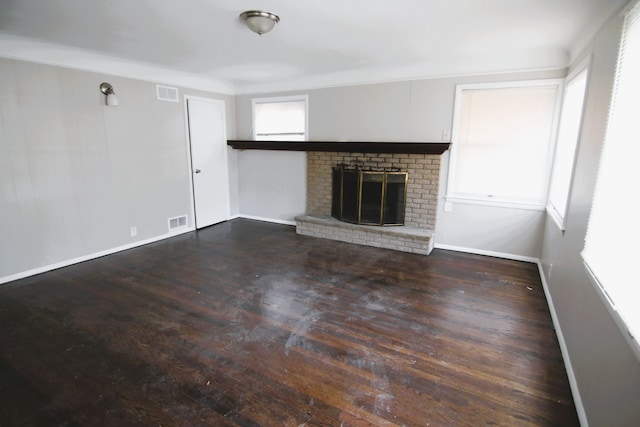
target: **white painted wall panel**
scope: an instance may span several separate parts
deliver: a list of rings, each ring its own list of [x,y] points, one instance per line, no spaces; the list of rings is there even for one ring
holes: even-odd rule
[[[294,222],[295,216],[305,214],[306,200],[306,153],[298,152],[248,150],[239,155],[238,161],[239,189],[240,200],[239,205],[240,214],[252,217],[285,222]]]
[[[0,58],[0,189],[0,280],[121,247],[168,236],[167,218],[186,214],[193,225],[184,103],[157,101],[154,83]],[[227,126],[232,137],[235,131],[234,98],[188,89],[180,89],[181,93],[223,99],[227,102]],[[106,107],[98,86],[108,80],[114,87],[120,102],[120,107]],[[138,236],[130,236],[130,226],[137,226]]]
[[[264,94],[258,96],[309,95],[309,140],[394,141],[422,141],[441,142],[444,129],[451,131],[456,84],[564,77],[565,70],[548,71],[422,80],[312,90],[307,92]],[[457,204],[451,213],[442,210],[447,178],[446,173],[441,175],[438,219],[435,232],[436,244],[449,245],[485,251],[499,252],[526,258],[539,258],[545,215],[542,211],[524,211],[511,209]],[[240,193],[241,200],[240,213],[254,215],[261,209],[264,214],[275,215],[274,211],[264,211],[260,200],[278,200],[284,212],[297,211],[302,196],[296,187],[303,176],[299,159],[280,153],[276,155],[248,150],[238,153]],[[251,139],[251,95],[236,97],[238,132],[240,138]],[[288,175],[280,180],[285,187],[271,193],[271,186],[263,186],[263,178],[271,179],[274,167],[281,169],[276,173]],[[276,220],[291,219],[280,215],[267,217]],[[442,164],[446,172],[448,156],[444,156]],[[261,163],[260,158],[272,159]],[[273,164],[274,156],[280,160]]]
[[[609,103],[612,88],[622,21],[616,13],[603,27],[581,55],[575,58],[574,65],[579,64],[585,56],[591,55],[592,61],[585,108],[583,128],[578,145],[576,167],[564,234],[559,231],[555,222],[550,217],[546,222],[541,260],[549,291],[568,353],[584,415],[590,427],[607,426],[636,426],[640,417],[640,407],[637,400],[640,395],[640,363],[589,279],[581,257],[596,179],[601,148],[604,137]],[[612,224],[611,233],[624,233]]]

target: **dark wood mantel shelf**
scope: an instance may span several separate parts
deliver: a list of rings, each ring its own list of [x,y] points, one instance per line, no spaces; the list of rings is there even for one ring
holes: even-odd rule
[[[425,154],[441,154],[449,149],[450,143],[446,142],[426,142],[422,143],[414,142],[349,142],[323,141],[306,141],[302,142],[292,141],[264,141],[242,140],[228,140],[227,144],[235,149],[279,150],[288,151],[309,151],[332,152],[373,153]]]

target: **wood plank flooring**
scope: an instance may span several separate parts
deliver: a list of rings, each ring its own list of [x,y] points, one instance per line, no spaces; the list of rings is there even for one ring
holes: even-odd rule
[[[578,420],[536,266],[532,264],[438,250],[428,257],[295,235],[293,227],[239,219],[171,239],[0,286],[0,426],[345,426],[578,426]]]

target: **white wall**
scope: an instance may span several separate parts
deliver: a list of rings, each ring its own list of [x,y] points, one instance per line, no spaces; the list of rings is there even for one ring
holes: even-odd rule
[[[296,216],[304,214],[306,202],[306,153],[300,152],[254,150],[234,150],[237,160],[238,206],[239,214],[246,217],[293,224]],[[237,139],[253,140],[252,113],[252,96],[237,96],[236,101],[236,107]]]
[[[443,129],[451,132],[456,84],[565,77],[565,70],[546,71],[421,80],[320,89],[305,92],[309,97],[309,140],[320,140],[442,142]],[[459,204],[454,204],[452,212],[443,212],[442,205],[448,177],[445,173],[441,175],[438,219],[435,232],[436,244],[513,255],[524,258],[538,258],[541,251],[545,212]],[[299,184],[304,178],[304,156],[300,153],[272,152],[247,150],[238,153],[240,200],[240,213],[251,216],[267,217],[277,220],[292,220],[295,213],[304,213],[305,190]],[[251,139],[251,95],[236,97],[238,138]],[[254,95],[258,97],[302,94],[296,92]],[[269,200],[277,201],[279,211],[264,202]],[[443,165],[445,171],[448,164],[448,154],[444,154]]]
[[[248,150],[238,155],[239,197],[239,210],[241,215],[252,218],[294,224],[296,215],[304,214],[306,201],[306,153],[300,152],[274,151],[260,151]]]
[[[575,377],[578,392],[574,397],[580,398],[583,414],[591,427],[626,426],[637,426],[640,422],[640,364],[588,277],[580,255],[583,246],[595,183],[602,142],[604,138],[607,114],[613,82],[619,38],[621,33],[622,19],[617,13],[606,23],[586,50],[573,64],[579,64],[586,55],[593,55],[588,87],[583,130],[579,141],[574,181],[567,217],[565,234],[561,233],[553,220],[549,217],[545,225],[541,260],[551,299],[570,361],[570,367]],[[638,197],[621,188],[621,197]],[[624,233],[612,224],[611,233]]]
[[[0,282],[34,271],[106,251],[168,235],[167,218],[187,214],[190,227],[193,221],[184,102],[157,102],[154,83],[7,59],[0,59],[0,219]],[[233,135],[235,129],[234,98],[181,88],[179,93],[223,99],[227,102],[227,125]],[[120,107],[106,107],[99,86],[105,80],[113,85],[120,101]],[[231,153],[231,170],[235,171],[235,153]],[[137,236],[130,237],[131,226],[137,227]],[[234,205],[237,212],[237,184]]]

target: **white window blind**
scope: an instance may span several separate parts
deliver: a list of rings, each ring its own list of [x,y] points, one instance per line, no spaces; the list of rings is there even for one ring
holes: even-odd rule
[[[548,206],[549,213],[563,231],[564,230],[566,213],[573,174],[576,149],[581,127],[585,94],[588,74],[588,68],[584,67],[575,75],[570,77],[565,85],[553,167]]]
[[[638,163],[640,156],[639,116],[640,108],[640,3],[636,3],[626,14],[606,132],[583,253],[584,261],[598,284],[603,290],[632,337],[637,340],[640,335],[640,282],[636,267],[638,260],[640,237],[639,227],[640,205],[637,188],[640,183],[640,167]]]
[[[256,99],[253,104],[254,130],[254,140],[261,140],[305,141],[306,137],[306,97],[302,98]]]
[[[520,82],[490,86],[484,85],[462,85],[457,87],[456,104],[456,120],[454,132],[448,190],[448,198],[471,199],[542,207],[546,204],[551,160],[551,151],[560,81]]]

